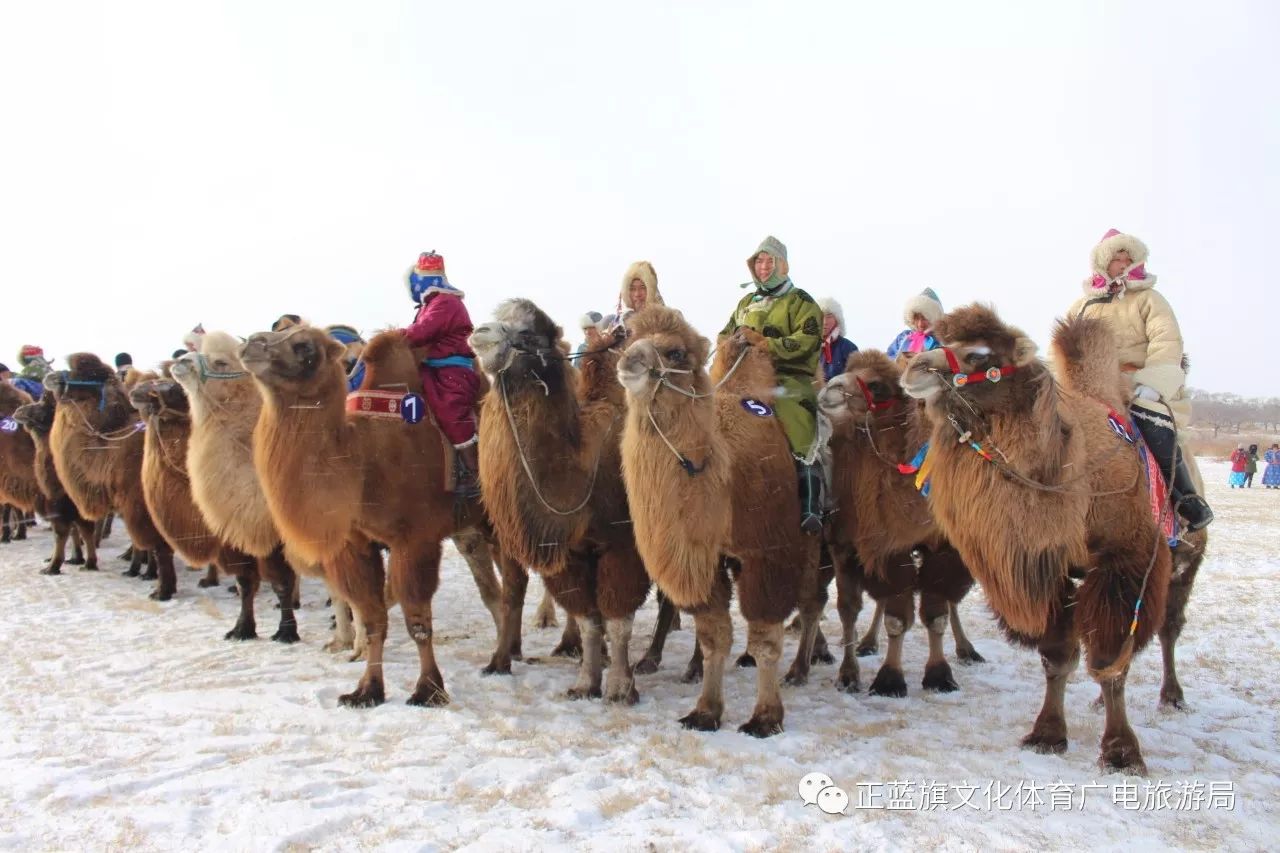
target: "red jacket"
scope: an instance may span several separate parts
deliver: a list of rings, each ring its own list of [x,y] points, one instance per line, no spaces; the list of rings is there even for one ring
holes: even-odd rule
[[[1236,473],[1244,473],[1247,469],[1248,455],[1247,451],[1240,449],[1233,451],[1230,457],[1232,464],[1232,471]]]
[[[450,294],[434,293],[427,297],[419,309],[412,324],[404,330],[406,339],[411,347],[426,348],[426,358],[443,358],[453,355],[475,357],[466,340],[474,329],[469,314],[461,298]]]

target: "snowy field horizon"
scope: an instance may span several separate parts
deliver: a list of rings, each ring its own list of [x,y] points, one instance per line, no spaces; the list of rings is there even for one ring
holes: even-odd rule
[[[786,732],[761,741],[735,731],[751,712],[756,673],[733,669],[726,678],[725,725],[713,734],[683,731],[675,721],[692,706],[698,689],[679,680],[694,643],[689,621],[670,637],[660,670],[638,678],[640,704],[622,708],[565,699],[576,663],[548,656],[560,633],[532,625],[542,587],[535,574],[525,606],[524,654],[509,676],[481,677],[494,642],[492,622],[459,555],[448,549],[435,602],[436,650],[453,703],[439,710],[406,706],[417,673],[416,656],[398,613],[392,614],[386,661],[388,703],[366,711],[339,708],[336,698],[353,687],[364,665],[323,650],[331,635],[323,585],[304,581],[297,645],[222,640],[239,607],[226,585],[198,590],[196,572],[180,571],[178,595],[166,604],[147,600],[150,585],[121,576],[122,528],[104,546],[103,572],[39,576],[52,534],[42,524],[26,542],[0,546],[11,650],[0,666],[0,848],[19,850],[704,850],[708,851],[889,849],[1050,850],[1273,849],[1280,823],[1279,685],[1273,671],[1280,632],[1274,537],[1280,492],[1226,488],[1227,465],[1200,460],[1217,517],[1177,653],[1187,709],[1157,709],[1161,661],[1156,643],[1136,659],[1129,681],[1128,703],[1150,776],[1103,775],[1096,765],[1103,715],[1089,707],[1098,687],[1079,669],[1067,689],[1069,747],[1064,755],[1039,755],[1017,747],[1040,705],[1044,682],[1037,656],[1004,643],[977,586],[961,607],[967,631],[987,663],[955,668],[960,691],[938,695],[920,690],[927,641],[918,623],[905,644],[906,699],[837,692],[834,666],[816,666],[807,686],[784,688]],[[800,784],[817,772],[849,796],[844,813],[826,814]],[[652,631],[656,608],[651,599],[638,616],[632,652],[639,654]],[[259,630],[274,623],[269,595],[260,595]],[[822,628],[835,645],[840,627],[831,603]],[[735,655],[744,647],[745,629],[735,612]],[[881,659],[862,658],[865,683]]]

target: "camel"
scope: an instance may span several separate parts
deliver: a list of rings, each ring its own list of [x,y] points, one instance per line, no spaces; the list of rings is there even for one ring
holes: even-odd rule
[[[97,529],[93,521],[82,516],[58,477],[49,443],[49,435],[53,426],[57,403],[53,393],[46,391],[38,401],[21,406],[14,413],[13,417],[31,437],[35,445],[34,473],[46,507],[46,516],[51,521],[55,534],[54,552],[41,574],[54,575],[60,574],[62,564],[80,565],[82,571],[97,571]],[[69,558],[64,557],[68,536],[73,540],[73,555]]]
[[[145,438],[143,434],[144,423],[139,420],[115,371],[91,353],[76,353],[66,359],[70,369],[46,376],[45,385],[58,399],[50,441],[57,476],[83,516],[97,521],[113,509],[121,515],[136,550],[146,551],[156,570],[157,586],[150,595],[153,600],[168,601],[177,592],[172,548],[157,529],[146,506],[141,480]]]
[[[675,310],[652,305],[630,320],[631,341],[618,365],[618,377],[626,392],[627,412],[622,442],[623,472],[637,546],[652,579],[674,605],[693,614],[704,673],[702,692],[693,711],[679,721],[687,728],[716,731],[722,722],[724,668],[733,638],[730,616],[731,576],[736,577],[740,609],[748,623],[747,650],[757,664],[757,702],[751,718],[738,730],[762,738],[782,731],[784,711],[777,678],[785,620],[798,604],[808,620],[791,676],[806,675],[826,586],[818,584],[819,540],[802,533],[796,475],[785,435],[770,407],[777,381],[762,337],[743,329],[721,340],[712,372],[720,384],[714,389],[704,367],[710,345]]]
[[[241,349],[240,358],[258,386],[263,401],[254,435],[254,461],[272,517],[285,543],[309,561],[323,564],[329,581],[364,623],[368,638],[367,668],[355,691],[339,697],[340,704],[366,708],[386,701],[381,659],[388,626],[381,564],[369,558],[376,542],[390,546],[390,582],[419,653],[420,673],[408,704],[439,706],[450,701],[434,653],[431,601],[438,584],[442,541],[451,534],[484,525],[484,515],[475,501],[457,503],[445,489],[447,461],[441,433],[428,418],[411,425],[402,420],[397,406],[405,391],[423,395],[415,356],[397,330],[380,333],[369,342],[363,355],[366,368],[363,383],[349,409],[341,345],[322,330],[300,325],[287,331],[254,334]],[[503,577],[502,601],[492,608],[500,635],[488,672],[509,672],[512,653],[518,653],[519,622],[527,578],[522,567],[499,554]],[[363,402],[397,402],[394,418],[360,414]],[[398,393],[375,389],[396,388]]]
[[[914,472],[905,475],[902,469],[928,440],[932,426],[917,403],[905,397],[899,383],[899,368],[882,351],[864,350],[851,354],[844,372],[833,377],[819,396],[819,405],[831,422],[832,490],[839,507],[830,520],[832,539],[851,548],[858,558],[852,566],[843,558],[846,549],[834,548],[838,581],[849,573],[862,569],[861,584],[884,610],[889,643],[886,657],[870,688],[871,694],[901,697],[907,694],[901,663],[904,634],[911,627],[914,595],[920,592],[920,617],[928,632],[929,654],[922,687],[946,693],[958,688],[943,650],[943,635],[956,607],[972,585],[972,576],[934,524],[926,499],[915,486]],[[841,594],[837,606],[842,619],[844,655],[836,685],[844,691],[858,690],[858,671],[854,624],[860,601]],[[970,647],[959,646],[960,660],[972,660],[976,653]]]
[[[1170,550],[1164,533],[1153,519],[1146,472],[1132,426],[1125,426],[1127,405],[1114,341],[1103,322],[1085,319],[1058,321],[1052,344],[1060,381],[1036,357],[1036,346],[1018,329],[1005,325],[991,308],[975,304],[951,312],[934,327],[946,347],[914,356],[901,381],[908,395],[926,401],[926,412],[933,426],[926,464],[931,482],[930,505],[939,527],[978,580],[1009,639],[1039,650],[1046,678],[1044,704],[1023,746],[1045,753],[1066,750],[1065,687],[1084,647],[1090,674],[1100,684],[1106,713],[1099,763],[1108,770],[1146,773],[1139,742],[1127,720],[1123,689],[1131,659],[1163,626],[1170,582]]]
[[[209,565],[216,586],[216,564],[225,573],[235,575],[239,589],[241,608],[237,622],[224,638],[242,640],[257,638],[253,600],[259,585],[259,570],[255,557],[221,542],[211,531],[193,498],[187,460],[192,429],[189,403],[183,388],[170,378],[139,381],[130,390],[130,401],[147,422],[142,479],[147,505],[158,528],[188,564],[194,566]],[[292,599],[285,597],[292,591],[285,583],[272,584],[280,599],[281,623],[277,636],[282,639],[298,636],[293,622]],[[209,586],[207,576],[200,585]]]
[[[635,612],[647,597],[650,584],[632,534],[618,451],[623,417],[623,393],[616,376],[617,352],[606,339],[590,347],[575,371],[566,357],[562,330],[530,300],[511,299],[498,306],[493,321],[477,327],[468,339],[492,385],[482,402],[480,425],[480,478],[484,504],[504,551],[541,574],[546,587],[579,627],[583,648],[577,683],[568,691],[569,698],[601,697],[608,703],[634,704],[639,699],[628,652]],[[608,637],[611,660],[602,692],[601,628]]]
[[[36,510],[38,502],[43,515],[43,500],[35,475],[35,447],[32,439],[13,417],[19,408],[32,402],[32,398],[21,389],[7,382],[0,381],[0,504],[6,504],[6,534],[14,526],[13,538],[19,541],[26,538],[26,513]],[[15,515],[17,521],[10,521]]]

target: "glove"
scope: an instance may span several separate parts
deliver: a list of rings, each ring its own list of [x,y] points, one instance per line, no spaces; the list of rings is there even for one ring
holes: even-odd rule
[[[1134,388],[1134,397],[1150,401],[1159,401],[1162,397],[1156,390],[1146,385],[1140,384]]]

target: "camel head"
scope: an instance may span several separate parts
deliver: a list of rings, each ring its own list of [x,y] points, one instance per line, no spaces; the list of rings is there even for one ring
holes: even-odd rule
[[[114,369],[103,362],[95,355],[88,353],[75,353],[67,358],[68,369],[47,374],[43,380],[45,388],[56,396],[59,402],[71,402],[84,403],[83,411],[103,412],[109,405],[118,407],[124,400],[124,393],[119,379]]]
[[[0,381],[0,414],[8,414],[13,412],[19,407],[31,403],[31,398],[21,389],[7,382]]]
[[[834,377],[820,393],[818,400],[820,409],[836,424],[852,421],[863,422],[870,413],[873,417],[901,415],[907,400],[900,384],[901,374],[899,365],[878,350],[860,350],[851,356],[844,372]]]
[[[140,381],[134,384],[129,393],[130,404],[144,417],[159,416],[163,419],[176,420],[185,419],[189,414],[189,403],[185,392],[180,384],[170,378],[157,378]]]
[[[30,433],[42,435],[48,435],[52,429],[56,413],[56,399],[53,393],[46,391],[38,401],[19,406],[14,412],[13,417]]]
[[[1021,330],[1003,323],[991,307],[975,304],[954,310],[935,325],[935,335],[945,343],[944,347],[918,354],[908,362],[902,378],[902,387],[909,396],[931,402],[958,396],[973,405],[998,404],[1022,372],[1038,372],[1037,347]]]
[[[345,391],[346,385],[343,361],[346,351],[344,346],[323,329],[307,326],[295,326],[280,332],[262,332],[251,335],[245,344],[239,348],[240,360],[262,389],[269,391],[288,391],[305,394],[313,394],[336,384]]]
[[[630,319],[631,340],[618,363],[617,372],[619,381],[630,395],[640,400],[650,400],[665,382],[687,391],[701,395],[710,393],[709,382],[704,366],[709,352],[709,341],[690,326],[679,311],[653,304]]]
[[[545,382],[547,372],[561,372],[564,356],[562,329],[531,300],[517,298],[504,301],[495,310],[494,319],[476,328],[469,339],[469,344],[478,357],[482,368],[491,378],[502,372],[514,380],[535,372]]]
[[[256,392],[238,356],[239,341],[227,332],[215,331],[205,334],[200,343],[200,351],[186,354],[172,363],[169,370],[171,377],[182,386],[194,415],[201,420],[212,411],[223,411],[242,405],[246,399],[256,398]]]

